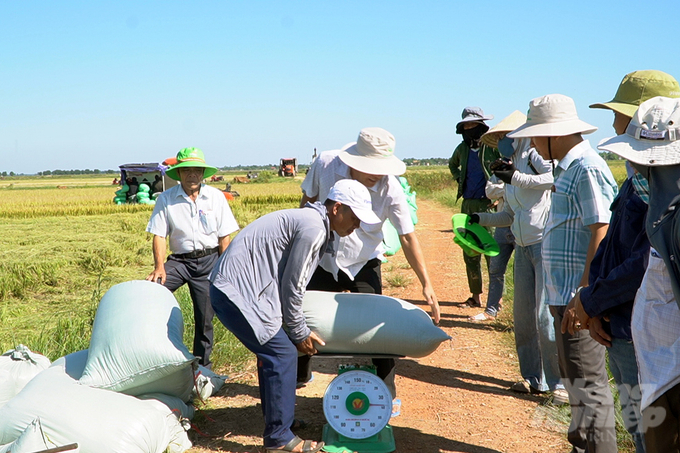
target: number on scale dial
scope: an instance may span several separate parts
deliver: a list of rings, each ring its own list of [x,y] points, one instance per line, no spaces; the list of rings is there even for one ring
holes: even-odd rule
[[[391,395],[387,387],[381,379],[369,372],[358,370],[351,370],[339,375],[329,384],[324,396],[324,413],[329,423],[334,430],[343,436],[354,439],[363,439],[374,435],[381,431],[388,423],[391,413]]]

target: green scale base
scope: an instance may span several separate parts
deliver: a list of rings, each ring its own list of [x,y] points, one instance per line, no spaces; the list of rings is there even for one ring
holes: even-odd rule
[[[355,452],[360,453],[389,453],[396,450],[395,440],[391,426],[387,425],[376,435],[363,439],[353,439],[343,436],[338,433],[328,424],[324,425],[322,438],[325,444],[322,450],[326,452],[335,453]]]

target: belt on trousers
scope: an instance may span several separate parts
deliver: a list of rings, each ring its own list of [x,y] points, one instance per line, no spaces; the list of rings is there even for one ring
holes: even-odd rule
[[[188,253],[180,254],[173,254],[174,257],[186,259],[191,259],[198,258],[210,255],[218,252],[218,246],[213,248],[203,249],[193,251]]]

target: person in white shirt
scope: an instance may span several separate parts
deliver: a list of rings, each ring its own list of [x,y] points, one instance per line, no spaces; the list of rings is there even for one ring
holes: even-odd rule
[[[206,165],[203,152],[197,148],[183,148],[177,155],[177,163],[167,170],[166,174],[173,179],[179,180],[180,184],[162,193],[158,198],[146,230],[153,235],[154,270],[147,276],[146,280],[158,282],[173,292],[186,283],[189,287],[194,309],[195,331],[193,349],[193,354],[200,358],[199,364],[211,368],[210,356],[213,340],[213,327],[212,322],[214,315],[209,296],[210,283],[208,277],[218,257],[229,246],[230,234],[240,229],[222,192],[215,188],[202,184],[202,180],[216,173],[217,168]],[[166,258],[166,237],[172,254]]]
[[[396,176],[405,173],[406,165],[394,155],[395,141],[394,136],[384,129],[374,127],[361,129],[356,143],[350,143],[340,150],[322,152],[312,165],[301,187],[303,192],[301,207],[308,202],[324,201],[334,183],[343,179],[355,179],[369,188],[373,210],[382,222],[375,225],[364,225],[349,236],[335,239],[334,249],[338,252],[334,255],[325,254],[309,283],[307,289],[331,291],[344,291],[382,294],[381,276],[382,240],[382,224],[388,218],[399,234],[401,244],[407,259],[422,285],[423,296],[431,309],[434,322],[438,323],[440,318],[438,301],[429,277],[420,245],[417,238],[404,192]],[[394,382],[394,369],[395,363],[393,359],[374,359],[378,375],[385,381],[394,398],[396,394]],[[302,357],[298,374],[298,385],[302,386],[312,378],[308,360]]]

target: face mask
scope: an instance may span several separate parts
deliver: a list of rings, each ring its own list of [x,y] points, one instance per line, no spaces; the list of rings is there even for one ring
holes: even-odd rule
[[[513,139],[506,136],[498,141],[498,149],[501,155],[505,157],[511,157],[514,152],[513,143]]]
[[[484,124],[480,124],[475,127],[470,129],[464,129],[462,132],[463,139],[467,145],[473,148],[477,148],[479,145],[479,140],[484,133],[490,128]]]

